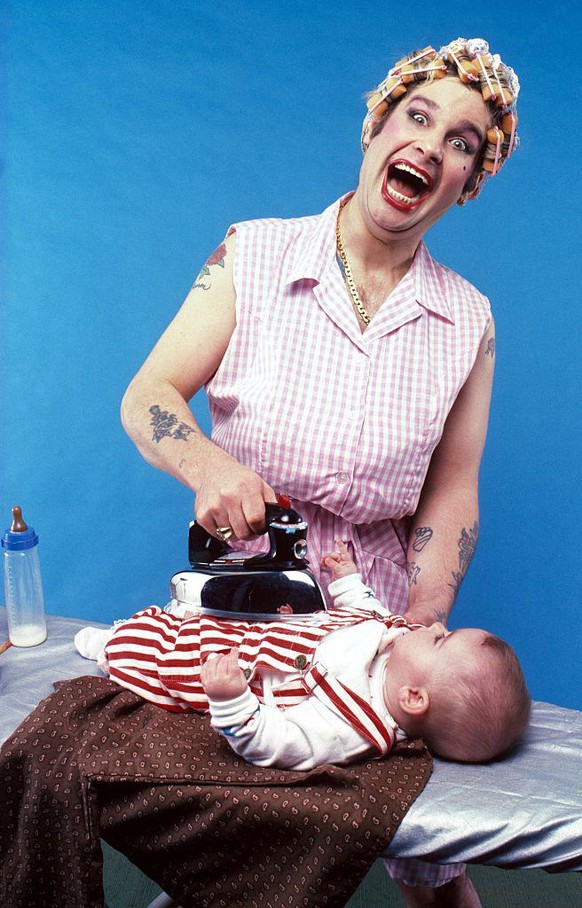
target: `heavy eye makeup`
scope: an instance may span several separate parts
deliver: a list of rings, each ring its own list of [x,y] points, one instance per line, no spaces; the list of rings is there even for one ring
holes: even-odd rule
[[[477,153],[482,142],[473,142],[464,136],[460,135],[454,135],[450,141],[451,145],[466,155],[474,157]]]
[[[409,108],[407,112],[408,117],[416,123],[420,125],[427,125],[429,119],[427,114],[417,109]]]
[[[475,137],[476,141],[472,143],[466,136],[452,133],[449,141],[452,147],[469,156],[473,156],[476,154],[482,138],[476,134]],[[408,108],[407,113],[408,117],[415,123],[422,126],[429,125],[429,115],[425,112],[417,108]]]
[[[451,140],[451,145],[461,151],[467,154],[473,154],[474,150],[464,138],[456,137]]]

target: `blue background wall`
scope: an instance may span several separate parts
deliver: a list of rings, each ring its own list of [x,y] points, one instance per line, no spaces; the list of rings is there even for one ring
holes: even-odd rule
[[[155,601],[165,603],[170,574],[186,565],[186,535],[193,504],[190,492],[143,462],[121,429],[117,410],[125,387],[186,294],[202,263],[233,221],[260,216],[293,216],[316,212],[357,182],[362,96],[403,53],[432,42],[436,47],[459,35],[485,37],[519,73],[523,88],[520,110],[521,149],[475,204],[451,212],[427,237],[432,254],[476,283],[493,300],[498,330],[498,366],[488,445],[482,472],[482,538],[454,615],[457,624],[482,624],[505,636],[519,649],[534,697],[582,708],[580,606],[580,337],[577,224],[580,209],[579,110],[574,83],[563,83],[568,57],[578,53],[574,8],[561,4],[519,4],[415,3],[413,8],[360,0],[356,3],[162,0],[81,2],[18,0],[1,23],[9,38],[4,70],[2,213],[8,228],[2,235],[2,332],[3,436],[0,523],[7,525],[10,507],[17,502],[40,534],[47,611],[107,621]],[[554,621],[543,642],[539,629],[549,616]],[[207,426],[203,399],[194,410]]]

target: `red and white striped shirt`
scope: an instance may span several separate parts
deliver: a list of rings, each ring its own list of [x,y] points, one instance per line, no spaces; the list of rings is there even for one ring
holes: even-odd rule
[[[341,538],[351,543],[352,554],[364,579],[395,612],[404,612],[409,601],[406,571],[407,519],[416,509],[432,453],[441,437],[447,415],[472,367],[491,315],[487,299],[459,275],[435,262],[421,242],[410,268],[362,334],[336,258],[335,225],[340,202],[336,202],[320,215],[288,220],[269,219],[237,223],[234,280],[237,297],[237,324],[222,363],[206,388],[213,422],[213,440],[275,488],[288,494],[308,524],[312,569],[317,574],[319,556]]]

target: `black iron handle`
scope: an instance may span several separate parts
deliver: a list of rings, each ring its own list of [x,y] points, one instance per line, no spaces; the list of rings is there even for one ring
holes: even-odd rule
[[[306,536],[307,526],[299,514],[290,505],[289,499],[285,496],[278,496],[278,503],[265,503],[266,531],[269,535],[270,545],[268,553],[245,557],[241,551],[241,562],[244,558],[244,569],[273,569],[294,567],[299,569],[307,567],[306,552]],[[192,567],[209,565],[234,551],[227,543],[212,536],[194,521],[189,530],[189,560]]]

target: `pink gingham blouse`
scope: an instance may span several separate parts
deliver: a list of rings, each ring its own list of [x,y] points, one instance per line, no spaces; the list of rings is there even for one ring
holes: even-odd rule
[[[277,490],[286,493],[309,524],[311,567],[317,574],[319,558],[339,537],[347,541],[364,580],[393,613],[405,612],[408,602],[406,567],[407,527],[416,509],[432,454],[442,434],[445,420],[473,365],[491,315],[488,300],[460,276],[435,262],[421,242],[410,268],[362,334],[337,261],[335,227],[340,199],[319,215],[294,219],[265,219],[235,224],[229,232],[236,231],[234,278],[237,297],[237,325],[219,369],[206,386],[213,426],[212,439]]]

